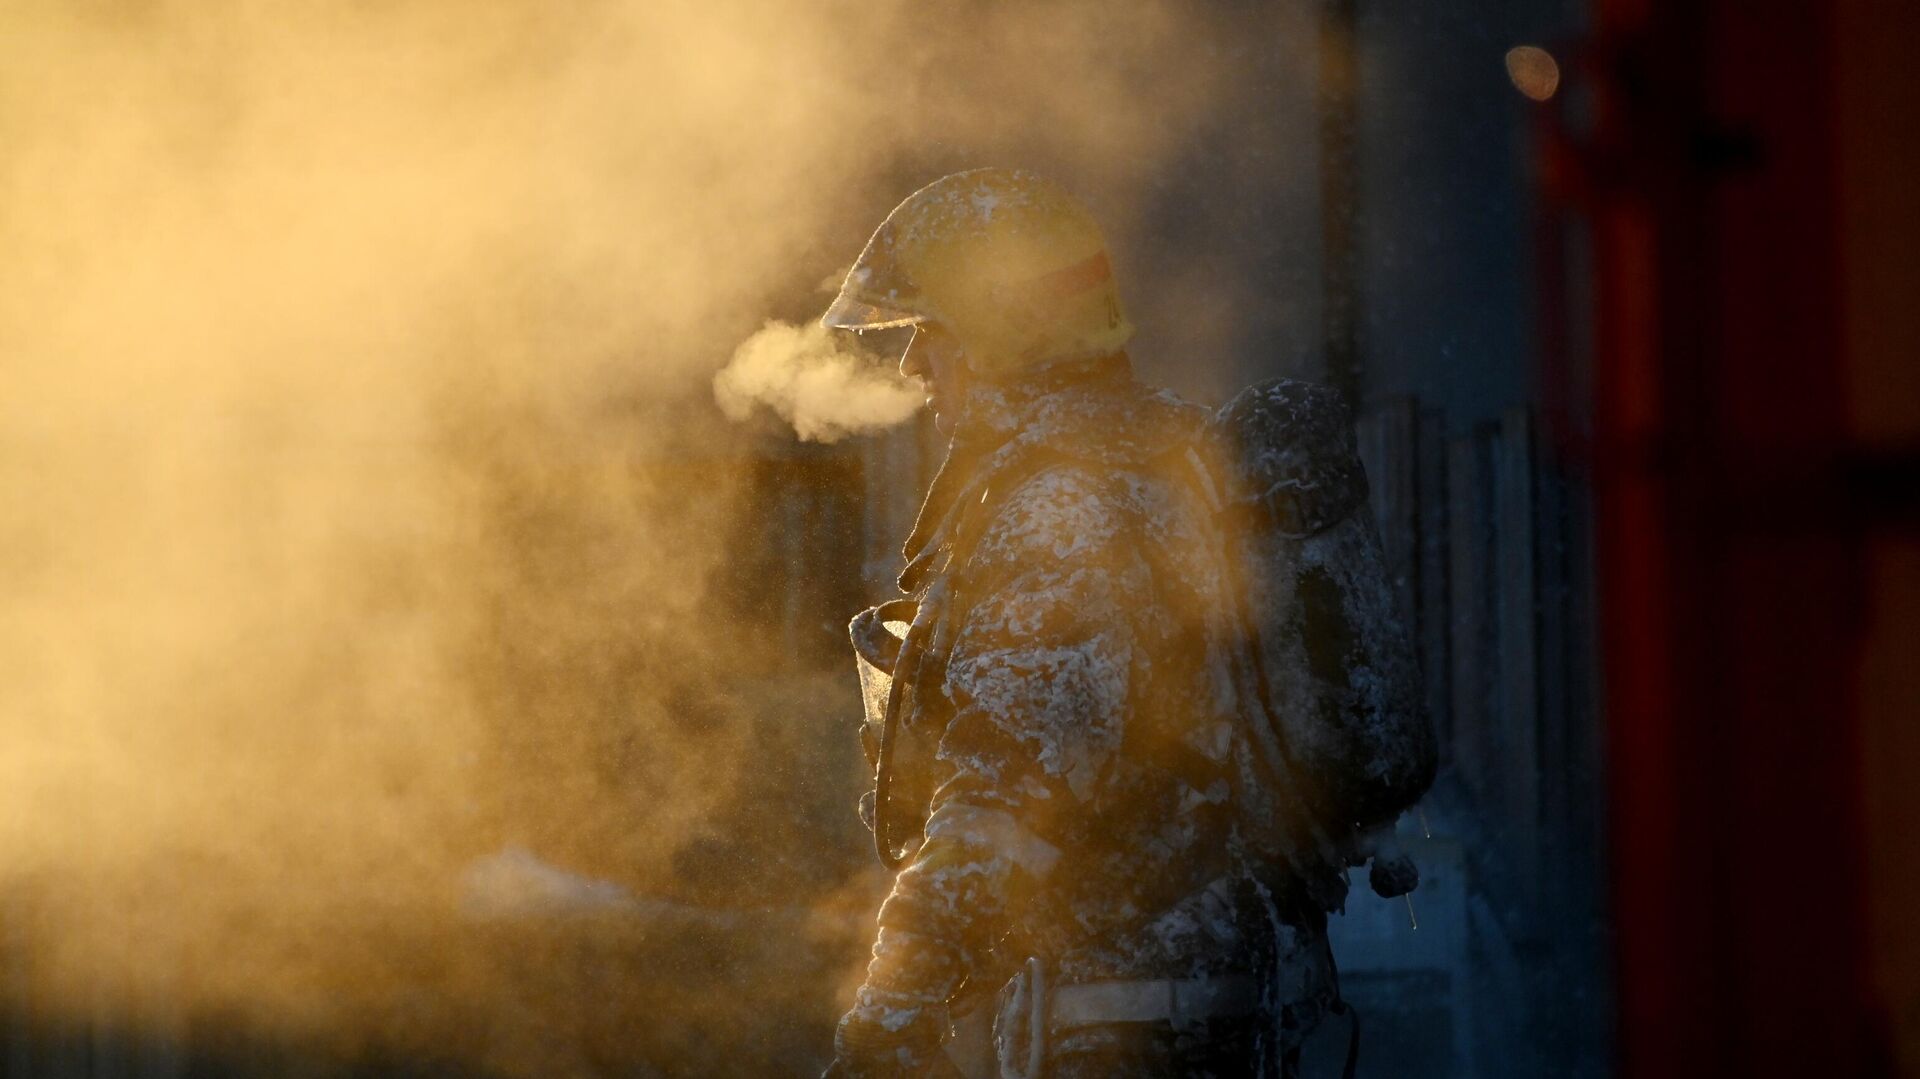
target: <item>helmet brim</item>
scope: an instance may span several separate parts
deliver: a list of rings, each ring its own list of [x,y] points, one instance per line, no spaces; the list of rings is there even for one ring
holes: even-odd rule
[[[925,314],[874,304],[842,293],[821,317],[821,324],[827,328],[853,330],[876,330],[912,326],[928,320]]]

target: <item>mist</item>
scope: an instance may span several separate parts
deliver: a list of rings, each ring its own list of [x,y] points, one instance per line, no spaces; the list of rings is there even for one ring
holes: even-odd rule
[[[234,1031],[347,1059],[376,1050],[514,1075],[589,1074],[615,1066],[580,1046],[601,1044],[694,1068],[698,1026],[781,1008],[823,1041],[837,991],[861,960],[870,874],[792,869],[784,896],[731,896],[711,852],[742,832],[802,847],[820,838],[767,777],[812,760],[849,816],[862,765],[838,717],[858,710],[851,673],[802,674],[775,693],[754,673],[792,661],[747,628],[716,624],[716,580],[739,578],[729,537],[763,531],[748,479],[763,432],[728,420],[770,407],[802,440],[843,440],[909,419],[920,395],[877,360],[810,323],[885,210],[942,171],[984,164],[1033,164],[1087,193],[1123,248],[1147,228],[1155,165],[1232,107],[1235,26],[1169,3],[409,3],[252,5],[218,0],[71,4],[23,0],[0,16],[0,485],[0,894],[10,1013],[52,1027],[106,1014],[124,1029],[212,1039]],[[541,964],[586,930],[542,928],[507,945],[461,912],[463,880],[506,850],[610,884],[669,919],[720,902],[781,911],[794,943],[780,968],[741,958],[729,987],[675,993],[676,979],[732,944],[725,922],[594,930],[631,969],[616,1000]],[[1138,273],[1139,310],[1230,307],[1220,285],[1172,267]],[[505,1024],[494,1038],[460,1038],[473,1024]]]
[[[751,417],[757,405],[767,407],[790,425],[798,439],[833,443],[852,434],[869,433],[891,427],[909,419],[922,404],[922,389],[888,365],[861,351],[852,341],[853,335],[828,329],[816,323],[800,326],[773,322],[741,344],[714,382],[715,399],[724,413],[736,421]]]

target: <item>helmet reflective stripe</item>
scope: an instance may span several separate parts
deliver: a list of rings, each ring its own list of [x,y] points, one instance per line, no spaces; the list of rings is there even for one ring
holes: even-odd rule
[[[1047,298],[1056,299],[1069,297],[1111,280],[1111,266],[1106,251],[1101,251],[1077,264],[1045,275],[1032,283],[1035,292]]]

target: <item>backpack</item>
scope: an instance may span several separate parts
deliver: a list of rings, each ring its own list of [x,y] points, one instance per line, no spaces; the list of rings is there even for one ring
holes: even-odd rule
[[[1344,868],[1365,858],[1368,835],[1387,828],[1426,793],[1437,768],[1437,742],[1423,707],[1410,639],[1388,578],[1349,412],[1340,395],[1331,388],[1288,378],[1251,385],[1213,415],[1204,436],[1203,481],[1222,524],[1229,597],[1226,610],[1244,729],[1232,767],[1242,837],[1258,857],[1289,863],[1303,879],[1323,881],[1313,897],[1327,910],[1344,901]]]

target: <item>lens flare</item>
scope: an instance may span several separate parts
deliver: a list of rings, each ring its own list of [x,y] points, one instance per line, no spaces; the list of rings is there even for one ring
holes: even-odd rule
[[[1520,93],[1532,100],[1542,102],[1550,100],[1558,91],[1561,79],[1560,65],[1549,52],[1538,47],[1522,45],[1510,49],[1505,56],[1506,70],[1513,85]]]

